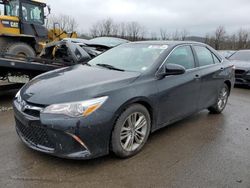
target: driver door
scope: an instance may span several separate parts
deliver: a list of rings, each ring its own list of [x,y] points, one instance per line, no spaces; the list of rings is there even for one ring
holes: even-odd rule
[[[174,49],[165,62],[166,63],[176,64],[181,65],[186,68],[186,73],[179,75],[174,75],[166,76],[164,79],[158,80],[157,84],[159,91],[159,101],[158,125],[161,126],[171,123],[197,111],[197,107],[198,103],[200,89],[201,85],[200,81],[199,70],[196,65],[196,64],[192,49],[190,45],[183,45],[185,46],[180,46]]]

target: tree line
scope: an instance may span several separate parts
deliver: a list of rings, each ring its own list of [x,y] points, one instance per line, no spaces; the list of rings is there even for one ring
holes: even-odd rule
[[[138,22],[133,21],[131,22],[116,22],[110,18],[109,18],[98,21],[92,25],[88,32],[84,34],[80,34],[80,37],[85,38],[103,37],[104,36],[117,37],[125,39],[132,41],[145,40],[193,40],[193,37],[190,37],[190,33],[185,29],[180,30],[176,30],[173,32],[168,32],[168,30],[161,28],[156,32],[149,33],[145,27]],[[217,50],[232,50],[245,49],[250,48],[250,30],[240,28],[237,32],[233,33],[228,33],[224,26],[218,26],[214,32],[207,34],[203,37],[199,37],[201,42],[203,42],[213,47]],[[52,16],[48,23],[48,27],[52,27],[52,23],[59,23],[62,30],[69,32],[76,31],[78,27],[77,21],[73,18],[64,14],[59,16]]]

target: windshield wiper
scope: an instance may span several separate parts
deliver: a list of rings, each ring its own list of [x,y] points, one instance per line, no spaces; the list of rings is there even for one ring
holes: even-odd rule
[[[125,70],[117,68],[111,65],[107,64],[97,64],[95,65],[100,66],[108,69],[120,71],[125,71]]]

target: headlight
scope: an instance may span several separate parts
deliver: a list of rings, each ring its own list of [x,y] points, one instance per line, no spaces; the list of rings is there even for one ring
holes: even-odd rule
[[[53,114],[60,114],[72,117],[78,117],[83,116],[85,117],[91,114],[95,111],[102,106],[102,104],[109,98],[106,96],[104,97],[103,97],[92,99],[89,100],[76,102],[68,103],[54,104],[47,107],[42,111],[42,113]]]
[[[21,97],[20,96],[20,90],[16,93],[15,98]]]
[[[19,104],[22,100],[20,93],[20,89],[15,96],[15,100],[16,99]]]

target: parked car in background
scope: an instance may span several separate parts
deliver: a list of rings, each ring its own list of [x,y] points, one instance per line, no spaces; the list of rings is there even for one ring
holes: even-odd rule
[[[45,48],[42,51],[39,58],[22,58],[21,60],[17,60],[15,56],[9,55],[4,54],[0,55],[0,81],[4,81],[4,83],[8,83],[8,88],[12,89],[15,88],[20,88],[20,85],[26,83],[30,80],[36,76],[45,72],[63,67],[70,66],[77,64],[83,64],[95,57],[108,50],[118,45],[129,42],[129,41],[123,39],[110,37],[102,37],[89,40],[81,39],[74,39],[70,38],[60,41],[47,44]],[[0,88],[6,89],[6,86],[1,85]]]
[[[239,51],[238,51],[229,57],[229,59],[235,66],[235,72],[236,80],[235,84],[238,85],[250,86],[250,50],[241,50]]]
[[[99,37],[88,40],[76,38],[66,38],[58,42],[50,43],[46,45],[41,54],[40,57],[51,60],[63,61],[64,62],[72,64],[77,64],[77,63],[71,54],[72,48],[73,50],[73,54],[75,54],[75,49],[76,49],[75,45],[77,45],[83,49],[81,50],[77,50],[79,51],[79,55],[84,56],[85,56],[89,55],[89,59],[93,58],[110,49],[119,45],[130,42],[128,40],[120,39],[121,38],[107,37]]]
[[[218,50],[219,54],[226,58],[229,58],[232,54],[236,52],[237,51],[229,50]]]
[[[108,154],[111,150],[116,155],[123,158],[130,157],[138,153],[147,142],[149,134],[163,127],[204,109],[208,109],[212,113],[220,114],[226,106],[229,95],[234,82],[234,75],[233,64],[224,59],[212,48],[202,43],[186,42],[174,42],[146,41],[124,44],[114,48],[102,54],[85,64],[61,69],[41,75],[34,79],[23,87],[17,94],[13,102],[17,133],[25,144],[32,149],[42,152],[61,157],[75,159],[88,159]]]
[[[129,41],[124,39],[113,37],[96,37],[98,38],[94,38],[89,40],[89,44],[93,44],[97,45],[98,44],[112,48],[125,43],[128,43]]]

